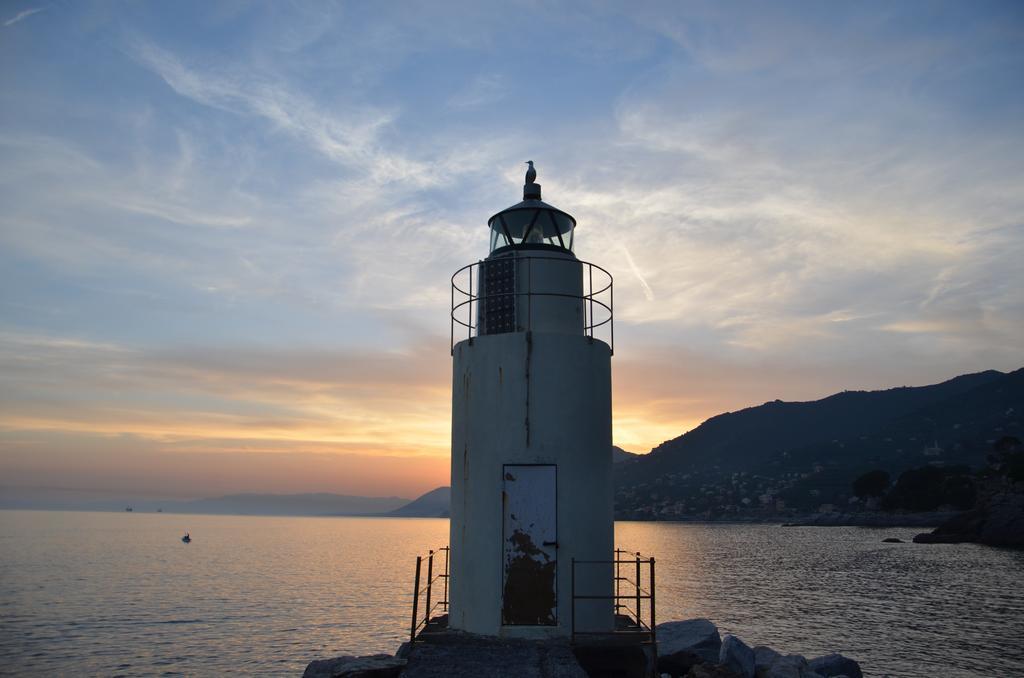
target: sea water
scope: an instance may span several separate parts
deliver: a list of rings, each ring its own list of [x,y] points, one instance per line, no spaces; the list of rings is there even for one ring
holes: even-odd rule
[[[409,633],[415,557],[447,543],[448,521],[435,519],[242,517],[162,514],[0,511],[0,674],[207,675],[235,672],[253,675],[299,675],[310,660],[344,654],[393,653]],[[837,650],[860,661],[866,675],[919,676],[1024,675],[1024,553],[971,545],[883,544],[885,537],[912,538],[913,529],[785,528],[776,526],[617,522],[616,541],[622,547],[656,556],[657,621],[704,616],[748,642],[810,657]],[[186,530],[193,536],[190,545],[180,541]]]

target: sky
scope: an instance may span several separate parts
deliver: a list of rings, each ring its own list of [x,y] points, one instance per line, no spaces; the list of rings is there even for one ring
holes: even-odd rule
[[[189,497],[241,492],[329,492],[412,497],[448,482],[450,431],[449,283],[455,269],[487,256],[489,215],[520,200],[525,160],[534,160],[546,200],[577,217],[576,254],[615,276],[614,440],[629,451],[644,452],[716,415],[774,399],[813,400],[841,390],[932,384],[962,373],[1024,367],[1024,5],[1018,2],[500,2],[6,2],[0,3],[0,406],[0,494]]]

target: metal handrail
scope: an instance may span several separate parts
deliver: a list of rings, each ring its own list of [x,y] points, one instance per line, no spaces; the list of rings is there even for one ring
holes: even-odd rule
[[[656,632],[655,557],[643,557],[641,553],[616,548],[614,560],[586,560],[571,558],[571,638],[574,643],[577,636],[590,635],[607,635],[608,632],[589,632],[576,630],[576,604],[578,600],[613,600],[615,617],[627,616],[632,625],[624,629],[617,629],[611,633],[617,635],[641,634],[646,636],[645,642],[656,643]],[[448,588],[450,573],[450,548],[445,546],[428,552],[426,556],[417,556],[416,561],[410,629],[410,642],[416,642],[417,632],[430,626],[432,614],[439,609],[445,612],[449,611]],[[612,563],[615,567],[615,592],[611,594],[578,594],[576,590],[576,565],[592,565]],[[435,558],[444,552],[443,570],[434,575]],[[633,565],[635,580],[623,575],[621,565]],[[435,586],[439,582],[444,582],[440,599],[433,600]],[[422,569],[425,560],[427,566],[426,585],[422,586]],[[622,593],[622,582],[629,584],[633,590],[629,593]],[[649,601],[646,621],[643,612],[643,601]],[[647,585],[649,589],[644,588],[643,574],[647,569]],[[421,617],[419,605],[421,596],[425,600]],[[620,601],[630,601],[633,607]],[[623,554],[632,555],[632,558],[624,558]]]
[[[530,331],[532,323],[532,297],[561,297],[583,301],[584,315],[583,333],[593,341],[596,330],[607,326],[607,342],[614,356],[614,280],[610,272],[598,265],[572,258],[526,255],[516,253],[512,259],[516,262],[512,275],[517,275],[519,262],[526,261],[528,278],[527,291],[502,292],[491,294],[474,294],[474,270],[486,265],[487,261],[480,261],[461,267],[451,277],[450,346],[453,355],[456,341],[456,325],[465,329],[465,338],[470,340],[479,335],[479,309],[474,323],[474,306],[494,299],[527,297],[526,323],[518,327],[518,331]],[[532,277],[532,263],[533,259],[568,263],[585,267],[586,292],[580,295],[555,292],[533,291],[529,281]],[[594,290],[594,268],[605,276],[605,283],[599,281],[600,289]],[[595,320],[595,306],[603,309],[608,315],[599,321]],[[460,277],[468,278],[468,291],[460,285]],[[478,271],[476,278],[478,288],[482,277]],[[466,315],[465,320],[458,316]]]
[[[434,611],[440,609],[447,613],[449,604],[448,597],[449,563],[450,549],[448,545],[434,550],[430,550],[427,556],[416,556],[416,562],[412,608],[412,618],[410,628],[410,642],[415,642],[417,633],[421,628],[425,629],[429,624]],[[433,572],[434,568],[434,556],[444,551],[444,560],[443,571],[435,576]],[[434,584],[439,581],[443,581],[443,592],[440,599],[431,604]],[[426,585],[421,588],[421,573],[424,559],[427,563],[427,570]],[[424,612],[421,620],[419,614],[419,603],[421,595],[425,597]]]
[[[656,634],[655,557],[642,557],[641,552],[632,552],[616,547],[614,560],[582,560],[572,559],[571,584],[572,613],[571,630],[571,637],[574,643],[577,636],[588,635],[607,635],[609,632],[585,632],[576,630],[576,600],[614,600],[614,615],[628,617],[632,626],[622,630],[616,629],[613,635],[632,634],[648,634],[650,643],[656,643]],[[576,590],[576,565],[600,565],[614,564],[615,568],[615,589],[613,594],[578,594]],[[622,575],[621,565],[631,565],[635,567],[634,580]],[[647,565],[647,584],[649,591],[643,587],[643,565]],[[634,590],[630,593],[622,593],[622,582],[630,584]],[[647,620],[645,622],[642,608],[644,600],[649,601]],[[634,604],[633,608],[621,602],[625,600]],[[623,554],[631,554],[634,558],[623,558]]]

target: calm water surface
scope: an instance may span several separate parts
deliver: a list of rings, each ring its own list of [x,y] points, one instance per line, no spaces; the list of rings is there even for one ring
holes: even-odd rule
[[[266,675],[299,674],[311,658],[394,651],[407,633],[415,555],[447,543],[448,521],[423,519],[290,518],[0,511],[0,673],[29,674],[210,675],[231,672]],[[915,531],[646,523],[617,523],[618,544],[657,556],[659,620],[705,616],[749,642],[810,656],[838,649],[860,660],[868,675],[919,676],[1024,676],[1024,553],[967,545],[882,544],[884,537],[911,538]],[[179,541],[186,529],[194,536],[189,546]]]

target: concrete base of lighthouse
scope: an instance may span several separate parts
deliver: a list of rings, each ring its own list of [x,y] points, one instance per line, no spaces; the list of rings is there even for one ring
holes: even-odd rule
[[[613,557],[610,350],[606,343],[580,335],[528,332],[515,332],[477,337],[454,346],[450,591],[449,627],[483,635],[530,638],[568,636],[575,620],[575,631],[606,632],[614,629],[612,564],[579,561],[610,561]],[[573,599],[573,587],[578,596],[608,596],[603,599]],[[577,561],[574,581],[572,559]]]

